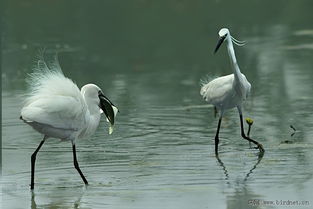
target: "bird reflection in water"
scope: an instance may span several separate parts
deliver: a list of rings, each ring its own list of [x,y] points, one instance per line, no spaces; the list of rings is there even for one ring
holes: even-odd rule
[[[31,209],[37,209],[37,205],[35,199],[35,194],[33,190],[31,190]]]
[[[39,204],[37,204],[36,200],[36,196],[34,190],[31,190],[31,209],[43,208],[72,208],[76,209],[81,208],[81,201],[85,193],[86,189],[81,190],[78,194],[76,190],[72,192],[70,192],[69,198],[71,198],[71,201],[62,201],[62,198],[58,197],[53,198],[58,200],[56,201],[51,201],[49,204],[45,203],[43,205]],[[45,197],[41,197],[41,198],[45,198],[46,196]],[[38,197],[38,194],[37,195]]]
[[[245,178],[243,180],[244,182],[248,180],[249,177],[257,167],[259,163],[260,163],[263,158],[264,154],[264,152],[259,152],[257,156],[258,156],[256,163],[253,166],[245,176]],[[225,181],[226,179],[228,184],[229,184],[228,179],[229,181],[229,174],[227,169],[225,165],[218,155],[215,155],[215,156],[225,175]],[[248,127],[247,135],[249,138],[251,129],[253,122],[254,121],[250,118],[246,118],[246,123],[247,121]]]
[[[264,152],[260,152],[259,151],[257,160],[253,166],[245,176],[245,178],[243,180],[244,182],[248,180],[249,177],[257,167],[259,163],[260,163],[263,158],[264,154]],[[216,158],[223,171],[223,172],[225,175],[225,180],[227,180],[227,184],[229,184],[229,173],[225,165],[219,156],[215,155]]]

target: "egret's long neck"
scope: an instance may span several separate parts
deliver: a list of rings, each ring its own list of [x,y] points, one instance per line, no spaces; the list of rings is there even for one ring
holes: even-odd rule
[[[99,98],[95,96],[90,96],[87,91],[88,87],[88,83],[87,85],[83,86],[81,90],[81,94],[83,98],[85,104],[86,104],[90,114],[93,115],[95,114],[98,115],[100,114],[100,109],[98,103],[99,105]]]
[[[230,34],[227,37],[227,46],[228,52],[230,59],[234,74],[235,78],[236,79],[240,79],[241,75],[240,69],[237,62],[234,49]]]
[[[97,104],[98,101],[95,99],[91,99],[87,97],[88,98],[84,98],[87,105],[88,109],[90,113],[90,115],[100,115],[100,109],[98,105]]]
[[[88,137],[92,135],[96,130],[99,124],[101,115],[100,112],[99,106],[96,104],[96,100],[88,97],[84,97],[84,94],[83,96],[85,101],[87,105],[87,109],[85,117],[87,127],[86,125],[86,127],[82,133],[81,132],[80,137]]]

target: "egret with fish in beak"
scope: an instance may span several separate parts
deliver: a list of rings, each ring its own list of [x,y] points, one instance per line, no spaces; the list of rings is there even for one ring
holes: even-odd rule
[[[30,88],[29,96],[26,98],[25,103],[21,111],[20,119],[32,127],[38,132],[43,134],[43,138],[39,145],[31,157],[31,181],[30,188],[34,190],[34,185],[35,163],[37,154],[47,138],[57,138],[63,140],[69,140],[72,144],[73,158],[74,166],[87,186],[88,182],[79,167],[76,155],[76,148],[75,143],[77,139],[90,137],[96,130],[100,121],[101,113],[104,113],[109,123],[109,134],[113,133],[113,127],[118,109],[103,93],[101,89],[96,84],[88,84],[83,86],[80,90],[72,80],[64,76],[56,57],[53,63],[47,65],[42,56],[38,61],[33,72],[29,76],[28,81]]]

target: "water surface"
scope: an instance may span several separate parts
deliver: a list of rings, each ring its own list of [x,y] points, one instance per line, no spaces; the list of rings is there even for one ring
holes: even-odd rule
[[[308,1],[284,1],[284,5],[271,2],[271,9],[262,1],[243,1],[238,5],[230,5],[225,1],[209,2],[162,1],[158,2],[134,1],[123,4],[113,3],[103,3],[97,7],[80,1],[75,8],[66,3],[18,3],[14,1],[8,2],[4,10],[5,33],[2,52],[2,152],[1,202],[3,208],[165,208],[286,208],[277,205],[275,201],[308,201],[306,206],[288,206],[288,208],[312,208],[313,172],[312,168],[313,80],[313,31]],[[98,84],[120,110],[113,135],[108,135],[107,124],[103,117],[97,132],[91,138],[78,141],[77,153],[80,166],[90,184],[86,188],[73,166],[70,143],[52,139],[46,142],[37,156],[35,186],[33,194],[29,189],[30,177],[30,157],[41,140],[41,136],[19,120],[19,113],[26,90],[25,79],[33,66],[38,49],[46,46],[47,60],[56,48],[59,52],[59,59],[65,75],[73,79],[79,87],[90,82]],[[240,136],[239,117],[235,109],[228,111],[223,119],[220,136],[220,155],[217,159],[214,154],[214,138],[217,122],[211,106],[205,104],[199,94],[201,80],[231,73],[225,45],[216,55],[212,54],[217,37],[217,32],[221,26],[228,26],[236,38],[248,41],[244,47],[236,47],[237,58],[242,71],[252,84],[252,92],[244,107],[244,116],[253,118],[252,137],[262,143],[266,151],[262,159]],[[292,137],[291,124],[298,130]],[[270,14],[266,17],[258,12],[266,10]],[[232,8],[245,6],[241,13]],[[50,10],[59,11],[57,18]],[[10,12],[21,11],[19,15]]]

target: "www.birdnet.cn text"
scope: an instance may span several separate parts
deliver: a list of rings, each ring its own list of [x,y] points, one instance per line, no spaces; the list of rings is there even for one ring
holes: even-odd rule
[[[257,206],[308,206],[310,205],[310,201],[306,200],[267,200],[255,199],[252,199],[248,200],[248,205]]]

